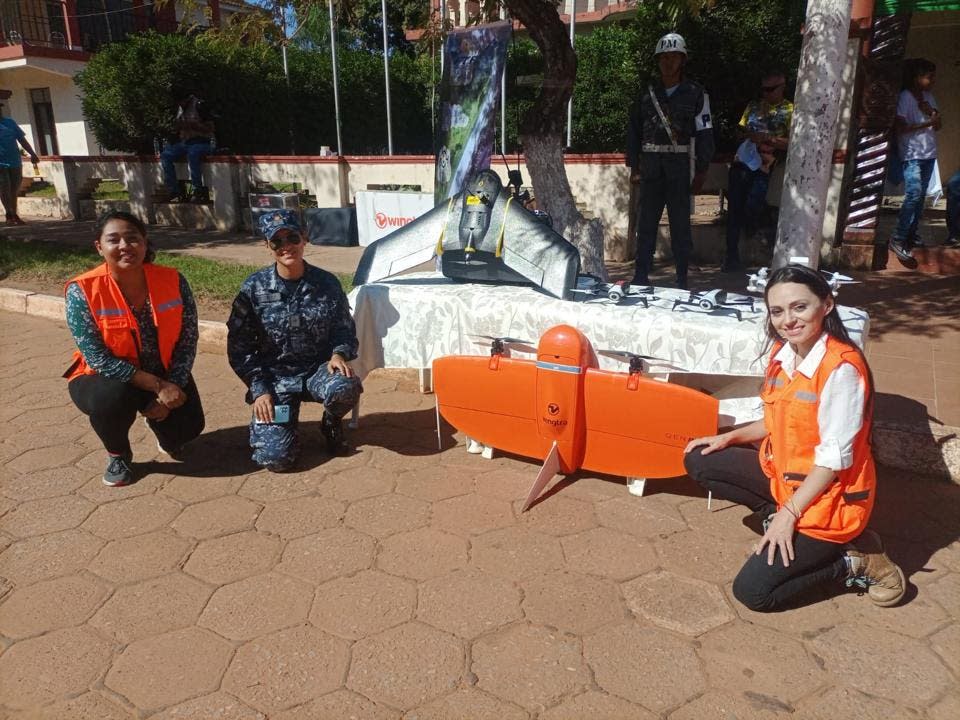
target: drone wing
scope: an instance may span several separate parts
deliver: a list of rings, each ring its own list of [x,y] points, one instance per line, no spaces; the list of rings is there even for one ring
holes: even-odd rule
[[[353,282],[355,286],[377,281],[400,273],[428,261],[433,257],[447,222],[448,203],[444,202],[415,220],[367,246],[358,265]]]
[[[440,414],[458,430],[488,446],[508,452],[539,459],[546,457],[550,450],[550,443],[539,437],[535,411],[536,399],[536,364],[531,361],[504,357],[458,356],[445,356],[433,361],[433,382]]]
[[[593,471],[629,477],[652,478],[671,477],[685,474],[682,451],[690,439],[717,433],[719,402],[713,397],[692,389],[633,375],[590,368],[586,370],[584,397],[587,428],[586,449],[582,467]]]

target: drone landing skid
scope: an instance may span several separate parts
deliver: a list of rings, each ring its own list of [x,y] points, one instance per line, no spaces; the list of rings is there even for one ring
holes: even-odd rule
[[[695,302],[689,302],[681,300],[674,300],[673,310],[696,312],[700,314],[714,316],[727,316],[736,317],[737,321],[742,321],[742,312],[736,307],[716,306],[708,310],[704,310]]]

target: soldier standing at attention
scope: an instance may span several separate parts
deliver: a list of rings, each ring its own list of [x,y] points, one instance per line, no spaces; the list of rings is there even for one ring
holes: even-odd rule
[[[687,287],[688,258],[692,243],[690,217],[690,200],[702,187],[714,150],[709,98],[702,86],[684,77],[683,71],[687,58],[685,41],[679,34],[669,33],[659,40],[655,51],[661,78],[647,87],[631,108],[628,131],[626,161],[631,170],[631,183],[642,183],[639,220],[637,226],[637,257],[633,284],[648,285],[655,248],[659,221],[665,205],[668,211],[672,252],[675,259],[677,286],[683,289]]]
[[[254,408],[249,430],[254,463],[275,472],[289,471],[295,463],[300,451],[298,424],[301,401],[318,401],[325,407],[321,427],[329,452],[334,455],[345,449],[341,418],[356,405],[363,388],[347,362],[355,358],[358,348],[355,326],[343,288],[333,274],[308,264],[303,257],[306,242],[296,213],[288,209],[261,216],[259,224],[274,262],[245,279],[234,301],[228,323],[228,358],[232,368],[248,387],[246,399]]]

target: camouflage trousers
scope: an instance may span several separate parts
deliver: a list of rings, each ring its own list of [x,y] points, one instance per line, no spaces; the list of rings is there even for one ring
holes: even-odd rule
[[[301,402],[317,401],[323,404],[325,413],[335,418],[342,418],[357,404],[363,388],[359,379],[328,371],[326,362],[315,373],[303,382],[303,392],[282,392],[275,390],[272,394],[274,406],[289,405],[289,417],[286,423],[259,423],[252,419],[250,425],[250,444],[253,451],[252,460],[260,466],[288,467],[294,463],[299,456],[300,444],[298,425]]]

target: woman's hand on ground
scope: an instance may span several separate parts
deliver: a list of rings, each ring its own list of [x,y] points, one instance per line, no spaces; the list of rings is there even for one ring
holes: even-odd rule
[[[782,508],[774,514],[766,531],[757,546],[755,554],[760,555],[766,546],[768,565],[773,566],[777,548],[779,548],[784,567],[789,567],[790,563],[794,558],[793,538],[796,524],[796,518],[787,508]]]
[[[262,423],[269,423],[273,422],[273,402],[271,394],[263,394],[255,399],[253,403],[253,412],[256,419]]]
[[[166,406],[155,400],[150,403],[141,413],[148,419],[160,422],[166,419],[170,413],[170,409]]]
[[[171,382],[160,380],[160,389],[157,395],[158,402],[169,409],[175,409],[183,405],[186,401],[187,397],[183,390],[177,385]]]
[[[699,446],[704,448],[701,452],[702,455],[707,455],[719,450],[725,449],[730,443],[728,432],[720,435],[708,436],[694,439],[689,442],[684,450],[685,454],[690,452]]]
[[[334,353],[328,363],[328,371],[332,373],[338,372],[342,374],[346,377],[353,377],[353,372],[346,360],[341,355]]]

